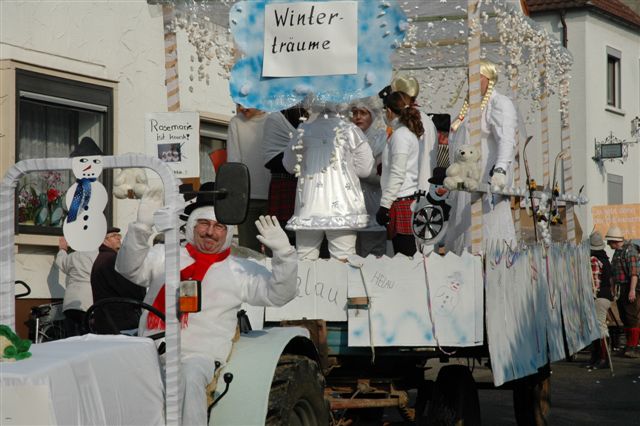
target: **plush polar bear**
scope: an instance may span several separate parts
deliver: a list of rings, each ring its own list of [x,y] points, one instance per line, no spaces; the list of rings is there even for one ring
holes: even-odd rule
[[[126,168],[124,169],[116,169],[113,182],[113,193],[115,197],[120,199],[131,198],[141,198],[145,191],[149,189],[147,177],[144,169],[138,168]]]
[[[479,184],[479,180],[481,175],[480,166],[478,162],[480,158],[480,151],[471,145],[462,145],[456,149],[455,156],[455,162],[448,167],[446,171],[447,176],[444,180],[444,185],[448,190],[459,189],[463,189],[469,191],[473,191],[477,189]],[[459,188],[461,183],[464,188]]]

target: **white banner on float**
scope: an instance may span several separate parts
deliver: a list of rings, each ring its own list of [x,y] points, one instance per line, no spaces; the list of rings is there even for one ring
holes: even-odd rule
[[[297,320],[304,318],[313,319],[323,319],[327,321],[347,321],[346,307],[347,299],[347,268],[344,263],[332,260],[298,261],[297,296],[283,307],[266,307],[266,321]]]
[[[288,77],[357,74],[358,35],[358,22],[357,17],[358,5],[356,1],[330,1],[320,2],[268,3],[265,7],[263,77]]]

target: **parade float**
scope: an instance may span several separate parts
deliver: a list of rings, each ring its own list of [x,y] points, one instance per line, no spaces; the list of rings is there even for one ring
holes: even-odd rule
[[[471,363],[489,363],[494,376],[488,386],[513,389],[518,424],[542,424],[548,414],[549,364],[572,355],[598,337],[591,288],[588,245],[577,238],[573,209],[588,201],[572,188],[568,99],[570,55],[555,39],[523,15],[518,2],[477,1],[401,2],[372,0],[360,2],[164,2],[167,101],[168,111],[180,111],[175,31],[185,31],[196,50],[199,65],[191,77],[208,81],[207,61],[221,61],[235,102],[269,111],[278,111],[313,97],[315,103],[339,103],[377,94],[399,72],[413,75],[422,86],[419,102],[426,112],[456,114],[467,96],[471,144],[480,144],[479,58],[488,58],[500,65],[502,90],[516,103],[523,124],[518,139],[518,155],[514,184],[494,194],[512,196],[514,223],[520,243],[513,247],[498,241],[484,244],[479,195],[494,193],[485,182],[472,192],[472,248],[459,255],[436,250],[447,229],[443,207],[429,199],[427,177],[421,176],[423,194],[415,204],[413,228],[420,251],[415,257],[350,258],[348,263],[323,260],[299,263],[298,296],[286,306],[257,312],[265,326],[242,335],[215,391],[210,424],[226,425],[269,424],[317,424],[330,409],[333,424],[346,424],[356,417],[394,406],[408,422],[441,418],[448,413],[469,424],[479,424],[478,385],[466,365],[443,366],[435,382],[423,380],[430,360],[467,359]],[[177,318],[178,180],[164,162],[142,155],[104,156],[103,168],[147,167],[161,176],[165,191],[165,216],[175,219],[155,223],[165,236],[167,286],[177,291],[166,291],[167,311],[164,400],[158,375],[150,372],[155,390],[146,395],[157,413],[148,417],[171,424],[180,424],[178,388],[180,335]],[[72,170],[72,159],[43,159],[19,161],[2,180],[2,219],[1,323],[13,326],[13,233],[15,184],[29,170]],[[562,142],[555,162],[550,161],[549,102],[560,109]],[[539,185],[525,160],[529,144],[536,144],[541,155]],[[542,140],[527,138],[527,129],[534,127]],[[418,389],[415,405],[409,405],[409,390]],[[436,148],[444,152],[448,149],[445,136]],[[123,410],[122,422],[127,423],[131,411]],[[295,53],[304,56],[304,68]],[[464,185],[452,189],[465,192]]]

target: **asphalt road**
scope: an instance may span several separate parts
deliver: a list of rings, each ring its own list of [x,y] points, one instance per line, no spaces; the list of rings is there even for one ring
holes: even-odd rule
[[[588,352],[580,352],[572,362],[559,362],[552,364],[551,387],[551,410],[548,425],[553,426],[574,426],[593,425],[640,426],[640,359],[626,359],[614,353],[613,358],[614,375],[608,370],[590,370],[585,367],[589,358]],[[514,414],[511,390],[480,389],[479,393],[482,424],[486,426],[503,426],[516,425]],[[398,426],[403,424],[396,410],[385,410],[382,422],[356,422],[355,425],[377,425]],[[475,366],[473,375],[477,381],[491,381],[491,373],[487,367]],[[436,365],[425,376],[434,381],[440,366],[448,364]]]

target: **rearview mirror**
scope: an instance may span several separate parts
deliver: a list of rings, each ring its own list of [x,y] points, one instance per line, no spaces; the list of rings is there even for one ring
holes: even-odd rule
[[[215,204],[215,212],[217,221],[223,224],[230,225],[235,225],[243,223],[247,217],[250,189],[250,184],[249,171],[246,165],[239,163],[224,163],[219,169],[216,176],[215,187],[216,195]]]

